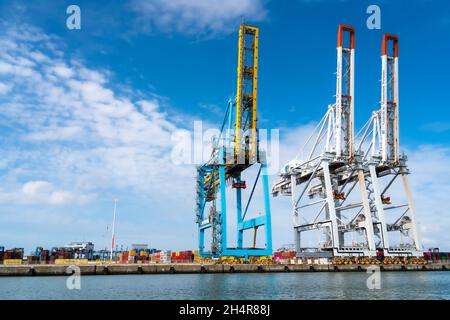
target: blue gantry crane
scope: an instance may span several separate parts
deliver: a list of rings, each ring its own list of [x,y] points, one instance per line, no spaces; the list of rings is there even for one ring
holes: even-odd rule
[[[199,231],[199,256],[204,257],[217,257],[230,256],[246,258],[260,256],[267,256],[272,254],[271,220],[266,155],[264,151],[259,148],[259,135],[257,123],[258,46],[259,28],[241,23],[239,33],[237,81],[237,88],[236,97],[229,100],[219,137],[214,138],[210,160],[197,168],[196,220]],[[235,247],[230,247],[227,237],[227,215],[235,212],[236,220],[236,243]],[[263,199],[262,212],[256,213],[251,205],[258,184],[262,184]],[[257,229],[265,229],[265,245],[257,248]],[[253,231],[252,245],[244,247],[244,234],[250,233],[244,231]],[[236,207],[227,206],[227,198],[233,191],[235,193]],[[247,189],[247,182],[242,178],[245,171],[245,176],[253,174],[254,178],[251,185]],[[205,247],[206,235],[210,241],[210,247]]]

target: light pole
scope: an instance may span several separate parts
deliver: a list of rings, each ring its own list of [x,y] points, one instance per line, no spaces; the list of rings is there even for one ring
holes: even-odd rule
[[[114,207],[113,218],[112,229],[112,233],[110,257],[111,263],[113,260],[113,255],[115,239],[115,227],[116,213],[117,203],[118,199],[114,199]]]

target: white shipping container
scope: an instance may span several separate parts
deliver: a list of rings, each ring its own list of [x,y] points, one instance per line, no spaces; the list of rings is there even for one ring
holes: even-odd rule
[[[161,262],[167,263],[171,262],[171,257],[169,256],[161,256],[160,259]]]

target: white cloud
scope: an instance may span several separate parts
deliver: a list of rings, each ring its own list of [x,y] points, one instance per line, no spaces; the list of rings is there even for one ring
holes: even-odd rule
[[[51,184],[45,181],[33,181],[27,183],[23,185],[22,190],[23,194],[27,196],[34,197],[40,194],[45,193],[49,193],[53,187],[52,186]]]
[[[0,63],[0,73],[9,73],[13,71],[13,67],[9,63],[1,62]]]
[[[121,90],[109,82],[111,72],[92,69],[68,56],[61,55],[57,44],[59,40],[43,34],[40,30],[33,28],[33,35],[27,34],[27,28],[18,33],[14,26],[5,31],[3,41],[16,44],[0,47],[0,81],[7,81],[17,89],[0,102],[0,122],[8,125],[8,130],[3,138],[7,142],[2,150],[5,164],[2,179],[5,190],[17,190],[2,194],[3,204],[9,199],[27,198],[26,203],[42,203],[58,205],[73,203],[84,203],[92,198],[86,199],[80,196],[101,190],[107,193],[117,189],[118,194],[132,190],[146,194],[153,200],[161,195],[172,196],[185,186],[188,191],[192,184],[193,168],[173,167],[170,156],[172,145],[171,135],[178,127],[161,108],[160,101],[153,97],[146,99],[132,90]],[[178,198],[191,207],[190,198],[183,196]],[[187,175],[187,180],[173,184],[173,181]],[[38,181],[23,185],[18,188],[25,181]],[[35,38],[42,39],[37,44]]]
[[[450,240],[450,221],[446,207],[450,190],[450,169],[447,164],[450,163],[450,147],[446,146],[422,145],[415,148],[410,148],[406,150],[409,160],[409,165],[411,172],[409,178],[414,198],[419,223],[421,227],[424,244],[435,245],[446,248],[446,250],[450,250],[449,246]]]
[[[0,82],[0,94],[5,94],[9,92],[11,90],[11,86],[4,83]]]
[[[139,17],[139,22],[145,31],[155,31],[166,33],[179,33],[191,35],[212,35],[228,33],[235,29],[236,25],[244,18],[248,21],[255,22],[263,20],[267,17],[267,12],[264,6],[264,0],[210,0],[206,1],[190,0],[153,0],[149,1],[141,0],[132,0],[131,3],[133,9]]]
[[[83,129],[78,126],[68,126],[66,127],[60,127],[50,128],[46,131],[40,131],[28,134],[24,138],[25,140],[36,141],[41,141],[64,140],[75,140],[83,134]]]
[[[73,72],[72,69],[68,67],[64,64],[60,64],[52,67],[52,71],[58,76],[62,78],[69,78],[73,76]]]
[[[148,116],[151,116],[159,109],[158,102],[154,100],[155,101],[138,101],[137,103],[141,108],[143,113]]]
[[[40,52],[38,51],[34,51],[29,53],[30,57],[30,58],[36,61],[37,62],[43,62],[47,60],[49,58]]]
[[[69,191],[56,189],[53,184],[47,181],[29,181],[24,184],[18,189],[12,192],[5,192],[0,189],[0,203],[16,204],[23,205],[37,204],[40,205],[57,205],[80,204],[85,204],[91,201],[95,198],[95,194],[79,194]]]

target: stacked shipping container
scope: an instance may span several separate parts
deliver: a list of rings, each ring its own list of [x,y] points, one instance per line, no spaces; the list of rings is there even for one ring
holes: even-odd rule
[[[4,248],[2,248],[1,257],[1,262],[4,264],[22,264],[24,252],[24,248],[16,248],[8,250],[4,250]]]
[[[430,262],[436,262],[434,263],[445,262],[443,263],[450,261],[450,253],[446,252],[439,252],[439,250],[435,250],[430,250],[426,252],[424,252],[424,259]]]
[[[172,263],[192,263],[195,257],[194,252],[190,250],[186,251],[180,251],[172,252],[171,259]]]
[[[280,252],[275,252],[274,255],[274,261],[278,263],[290,263],[291,259],[294,259],[296,256],[296,252],[294,251],[282,251]]]

